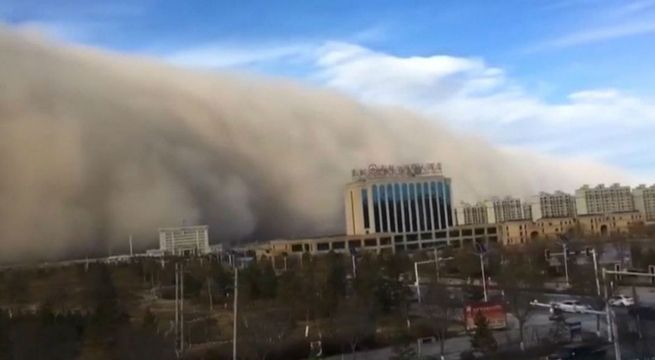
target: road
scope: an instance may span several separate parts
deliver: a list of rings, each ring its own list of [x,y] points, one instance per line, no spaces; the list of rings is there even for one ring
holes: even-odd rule
[[[537,343],[549,335],[548,333],[554,323],[549,319],[550,313],[544,309],[539,309],[531,313],[525,327],[524,339],[527,346]],[[607,328],[605,316],[577,314],[565,314],[566,322],[580,322],[584,332],[593,333],[598,332],[601,337],[607,338]],[[445,343],[445,359],[450,360],[459,359],[461,352],[465,351],[470,349],[470,339],[469,335],[465,335],[447,339]],[[392,348],[388,347],[373,350],[357,352],[356,357],[351,354],[345,354],[328,357],[325,359],[353,359],[367,360],[388,359],[392,354]],[[494,336],[500,345],[507,344],[509,340],[515,342],[519,337],[518,322],[512,315],[508,313],[508,329],[494,332]],[[643,306],[655,306],[655,288],[643,287],[636,288],[637,298]],[[589,303],[591,299],[559,294],[543,294],[536,294],[544,301],[560,301],[566,299],[579,299],[584,303]],[[421,345],[421,355],[438,358],[440,351],[439,342]],[[615,309],[619,320],[627,318],[627,311],[623,309]],[[632,287],[622,287],[616,292],[632,296]]]

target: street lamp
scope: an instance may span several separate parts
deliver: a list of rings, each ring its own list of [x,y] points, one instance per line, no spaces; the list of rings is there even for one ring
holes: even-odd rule
[[[567,259],[568,255],[568,247],[567,245],[569,241],[567,237],[563,235],[559,235],[560,240],[559,242],[562,247],[563,259],[564,262],[565,276],[567,288],[571,286],[570,285],[568,270],[568,263]]]
[[[418,261],[414,262],[415,280],[415,286],[417,290],[417,295],[419,304],[421,302],[421,298],[420,279],[418,270],[418,266],[424,264],[435,263],[436,273],[436,281],[440,280],[439,279],[439,273],[440,261],[445,261],[454,259],[451,257],[443,258],[438,255],[438,250],[436,247],[434,250],[434,258],[429,260]]]
[[[475,246],[476,251],[475,249],[474,253],[479,256],[480,260],[481,271],[484,301],[487,302],[488,300],[486,281],[484,262],[484,257],[488,250],[487,249],[484,243],[476,242],[474,246]]]

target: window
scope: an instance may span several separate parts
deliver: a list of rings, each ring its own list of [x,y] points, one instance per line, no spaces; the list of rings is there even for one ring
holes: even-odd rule
[[[373,247],[377,246],[377,240],[375,239],[365,239],[364,242],[364,246],[367,247]]]
[[[459,237],[460,235],[460,231],[458,230],[451,230],[449,233],[450,237]]]
[[[483,228],[477,228],[475,229],[475,233],[476,235],[480,235],[484,234],[484,230],[486,229]]]
[[[361,247],[361,240],[350,240],[348,243],[349,248],[356,248]]]
[[[380,245],[384,246],[385,245],[390,245],[391,243],[391,238],[389,237],[381,237],[380,240]],[[402,242],[402,236],[400,236],[400,240],[398,241]]]
[[[406,236],[406,240],[409,241],[414,241],[418,240],[418,234],[414,233],[412,234],[407,234]]]
[[[344,249],[345,247],[345,242],[343,241],[337,241],[332,244],[332,248],[335,249]]]
[[[432,233],[426,232],[425,233],[421,233],[421,239],[424,240],[428,240],[433,238]]]
[[[393,237],[395,243],[401,243],[405,240],[404,239],[403,235],[397,235]],[[387,238],[381,238],[381,242],[385,239],[389,239]]]
[[[329,249],[329,243],[317,243],[317,251],[328,251]]]
[[[497,230],[495,227],[490,227],[492,228],[487,228],[487,233],[490,234],[496,234]]]
[[[435,233],[435,238],[446,238],[446,232],[444,231],[439,231]]]
[[[302,244],[293,244],[291,247],[291,251],[294,252],[302,252],[303,250]]]
[[[463,229],[462,232],[462,236],[471,236],[473,232],[472,233],[472,229]]]

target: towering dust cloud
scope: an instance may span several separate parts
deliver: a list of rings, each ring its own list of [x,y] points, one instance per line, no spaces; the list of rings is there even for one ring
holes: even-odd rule
[[[457,199],[505,193],[520,195],[557,186],[569,188],[584,180],[599,180],[606,169],[601,166],[560,161],[538,156],[509,154],[473,137],[457,135],[442,126],[404,111],[368,107],[329,91],[309,89],[290,82],[219,73],[204,73],[179,69],[150,60],[60,45],[0,28],[0,260],[53,257],[126,245],[128,234],[155,247],[156,228],[187,223],[209,223],[212,242],[343,232],[342,187],[349,179],[351,168],[365,166],[369,163],[443,162],[445,172],[452,177]]]

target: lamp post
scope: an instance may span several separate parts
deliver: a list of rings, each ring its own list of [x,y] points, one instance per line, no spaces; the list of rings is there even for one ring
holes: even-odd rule
[[[415,285],[417,292],[418,301],[420,304],[421,300],[420,277],[418,269],[418,266],[424,264],[435,263],[436,271],[436,281],[440,280],[439,279],[439,271],[440,261],[445,261],[454,259],[452,257],[444,258],[439,257],[437,249],[435,247],[434,254],[434,259],[428,260],[418,261],[414,262],[415,281]]]
[[[482,283],[484,299],[485,302],[489,301],[488,300],[488,296],[487,292],[486,279],[484,263],[484,256],[486,255],[487,251],[485,244],[481,243],[475,243],[475,247],[476,249],[475,254],[479,256],[481,269]]]

